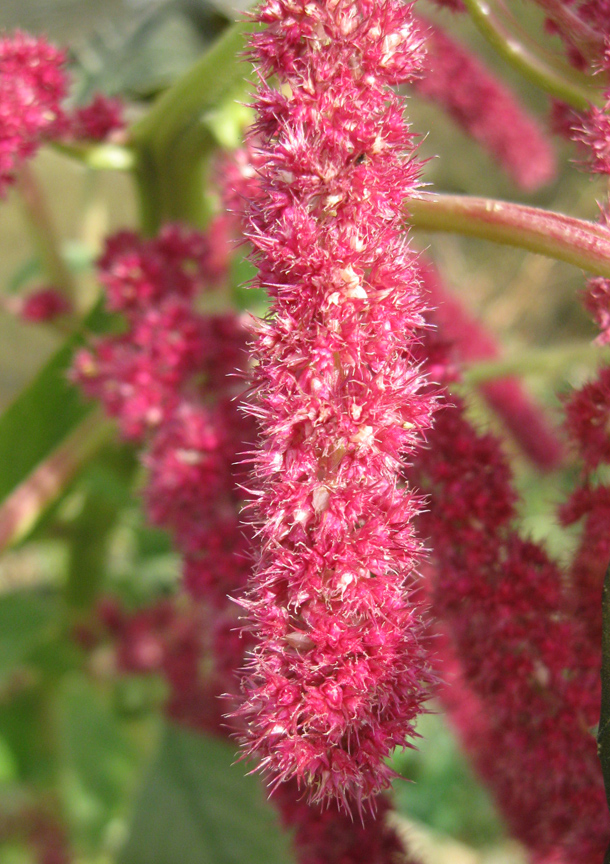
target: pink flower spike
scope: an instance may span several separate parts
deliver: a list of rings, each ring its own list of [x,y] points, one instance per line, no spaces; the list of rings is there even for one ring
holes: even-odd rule
[[[250,206],[247,230],[260,271],[255,284],[272,295],[272,316],[258,324],[252,412],[259,418],[263,446],[253,455],[258,498],[253,508],[262,548],[244,605],[257,644],[248,660],[241,710],[245,753],[255,758],[273,786],[292,778],[311,800],[359,810],[393,779],[384,759],[413,736],[413,723],[433,683],[415,591],[421,549],[412,524],[421,503],[398,478],[404,453],[411,453],[430,423],[435,404],[413,355],[423,321],[424,305],[414,257],[401,233],[403,201],[416,185],[417,172],[402,102],[390,87],[411,80],[421,66],[422,41],[409,6],[395,0],[333,0],[313,5],[305,0],[267,0],[256,17],[267,26],[252,37],[252,54],[265,76],[277,76],[281,90],[262,85],[258,94],[258,119],[252,134],[260,150],[260,188]]]
[[[417,93],[443,108],[460,128],[483,147],[522,189],[532,192],[552,180],[556,172],[556,160],[552,145],[537,122],[518,102],[507,86],[498,80],[468,48],[446,34],[441,28],[426,21],[428,54],[423,76],[415,82],[414,86]]]

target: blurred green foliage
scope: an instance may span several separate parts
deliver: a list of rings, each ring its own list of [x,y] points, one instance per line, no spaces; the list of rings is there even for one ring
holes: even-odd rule
[[[0,815],[6,803],[46,799],[65,816],[79,864],[281,864],[291,860],[286,841],[257,781],[233,764],[233,749],[224,743],[171,725],[160,716],[164,692],[158,679],[132,676],[118,678],[103,648],[91,655],[75,638],[75,631],[101,594],[112,593],[133,609],[178,591],[179,563],[164,533],[145,525],[137,500],[139,468],[130,449],[109,444],[40,516],[28,538],[0,564]],[[202,1],[135,3],[119,0],[3,0],[0,27],[27,27],[69,42],[77,83],[75,98],[83,101],[96,89],[129,96],[134,117],[140,116],[151,98],[190,66],[227,23],[225,15]],[[583,280],[565,265],[464,239],[418,236],[468,306],[483,316],[511,352],[591,336],[592,328],[573,301]],[[0,312],[0,406],[11,405],[0,418],[0,504],[90,411],[65,378],[71,354],[81,335],[60,347],[60,336],[18,323]],[[441,716],[427,715],[421,719],[419,749],[395,755],[394,765],[410,782],[395,783],[398,812],[476,847],[499,843],[505,835],[489,798],[478,782]],[[100,176],[48,152],[35,165],[56,217],[66,261],[93,297],[92,265],[106,231],[136,223],[133,191],[126,176],[111,173]],[[412,127],[422,133],[423,178],[440,189],[501,197],[515,196],[513,188],[490,161],[438,111],[411,99]],[[576,538],[557,529],[552,512],[571,479],[567,473],[542,477],[517,458],[525,526],[536,539],[548,539],[552,553],[566,558]],[[17,295],[41,280],[41,266],[25,235],[19,202],[13,197],[0,208],[0,280],[6,294]],[[528,200],[586,218],[596,216],[592,184],[576,173],[566,146],[560,144],[562,171],[556,182]],[[519,91],[535,110],[546,110],[543,100],[494,59],[466,20],[451,19],[454,32],[467,38]],[[527,383],[555,414],[559,403],[548,391],[581,381],[588,369],[572,370],[569,382],[533,368]],[[235,304],[261,312],[265,301],[240,287],[252,276],[252,265],[238,252],[232,274]],[[216,140],[231,144],[244,114],[220,105],[214,118]],[[24,864],[32,859],[26,843],[0,835],[0,864]],[[473,399],[473,413],[483,425],[496,422],[480,403]],[[96,311],[85,324],[89,331],[103,325]]]

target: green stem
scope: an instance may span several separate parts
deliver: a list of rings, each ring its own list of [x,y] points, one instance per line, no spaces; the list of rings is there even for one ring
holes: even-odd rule
[[[491,381],[511,376],[524,377],[541,374],[556,376],[569,371],[576,365],[585,365],[591,367],[610,362],[610,347],[600,347],[593,343],[587,342],[553,348],[520,351],[518,355],[494,360],[477,362],[465,366],[461,381],[468,386],[479,386]]]
[[[150,235],[156,233],[164,220],[180,220],[203,228],[209,219],[204,180],[210,156],[216,145],[214,138],[204,124],[205,113],[215,108],[244,77],[244,65],[241,58],[252,24],[240,22],[231,26],[189,71],[186,75],[160,96],[146,116],[131,127],[129,141],[136,154],[136,176],[138,181],[142,227]]]
[[[553,21],[566,40],[572,45],[579,50],[582,55],[592,63],[601,59],[603,55],[605,43],[603,34],[593,29],[587,22],[582,19],[574,9],[565,4],[564,0],[535,0],[536,4],[544,10],[549,19]]]
[[[157,234],[164,217],[161,201],[162,195],[160,188],[160,177],[156,166],[154,157],[147,146],[143,144],[137,152],[135,171],[136,187],[139,206],[139,219],[141,231],[145,236],[152,237]]]
[[[102,589],[107,570],[107,560],[109,537],[117,521],[119,512],[115,500],[103,490],[99,490],[95,484],[90,483],[81,512],[70,526],[67,578],[64,595],[68,620],[77,618],[91,608]],[[131,448],[112,445],[103,449],[97,456],[97,464],[103,464],[106,471],[110,469],[123,481],[130,485],[138,463]],[[87,489],[87,483],[82,483],[79,488]]]
[[[73,432],[6,498],[0,507],[0,551],[22,540],[30,531],[43,513],[65,488],[81,468],[115,433],[115,426],[105,419],[100,408],[87,416]]]
[[[250,23],[240,22],[231,26],[184,76],[158,98],[145,117],[133,125],[129,131],[129,140],[138,146],[145,142],[153,147],[156,155],[166,154],[183,131],[206,110],[218,104],[224,95],[244,74],[241,55],[245,49],[247,36],[254,26]]]
[[[492,0],[463,0],[474,23],[482,34],[500,55],[530,81],[554,97],[570,105],[581,112],[588,110],[591,103],[602,105],[601,97],[590,77],[578,72],[568,64],[554,58],[550,59],[540,56],[540,50],[536,44],[522,33],[517,34],[517,26],[506,12],[501,12],[496,6],[492,6]]]
[[[418,230],[451,232],[513,246],[569,263],[593,274],[610,277],[610,231],[599,224],[532,207],[509,202],[466,196],[421,193],[407,201],[407,209],[412,226]]]
[[[48,278],[54,287],[62,291],[73,300],[76,296],[76,284],[70,271],[63,260],[57,235],[44,197],[41,189],[29,166],[25,163],[20,169],[17,179],[17,186],[30,228]]]
[[[123,145],[105,143],[99,144],[69,144],[62,142],[54,142],[52,146],[54,150],[75,160],[85,166],[94,170],[109,170],[124,171],[133,170],[135,163],[135,156],[132,149]]]
[[[213,137],[198,119],[189,129],[185,129],[180,137],[176,139],[172,152],[172,158],[164,161],[165,169],[158,172],[161,209],[165,217],[170,220],[180,220],[199,227],[204,227],[209,220],[210,214],[206,206],[205,191],[205,179],[210,156],[216,146]]]

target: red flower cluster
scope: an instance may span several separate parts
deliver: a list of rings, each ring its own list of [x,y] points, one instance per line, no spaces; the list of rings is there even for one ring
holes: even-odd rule
[[[604,367],[593,381],[586,384],[571,397],[566,407],[566,426],[569,436],[575,444],[587,470],[591,471],[601,463],[610,463],[610,367]]]
[[[604,345],[610,343],[610,280],[601,277],[598,277],[588,280],[587,289],[584,300],[585,306],[593,317],[601,332],[597,338],[598,344]]]
[[[70,80],[66,68],[66,54],[41,37],[35,37],[17,31],[14,35],[0,37],[0,198],[4,195],[8,186],[14,182],[16,173],[23,162],[34,155],[43,142],[55,139],[86,139],[100,140],[123,126],[122,109],[118,100],[96,95],[90,105],[68,111],[63,104],[68,92]]]
[[[7,185],[12,182],[16,171],[21,162],[34,155],[41,141],[61,134],[66,125],[61,103],[67,94],[68,78],[64,70],[65,54],[45,40],[18,32],[11,37],[0,37],[0,196],[4,195]]]
[[[294,843],[298,853],[299,864],[400,864],[410,864],[413,860],[407,854],[395,831],[388,823],[387,819],[390,809],[389,801],[385,795],[378,796],[375,802],[376,814],[365,813],[361,821],[355,821],[332,801],[325,809],[309,806],[300,794],[295,780],[278,786],[274,799],[286,828],[295,829]]]
[[[210,286],[217,274],[208,265],[211,253],[207,239],[198,232],[167,226],[156,239],[145,241],[132,232],[122,232],[110,238],[99,262],[100,280],[106,289],[109,309],[124,313],[127,325],[125,332],[98,340],[93,351],[81,351],[75,359],[75,375],[89,396],[101,399],[110,415],[118,418],[123,434],[128,438],[142,439],[148,432],[174,416],[192,379],[199,374],[206,358],[208,369],[216,363],[213,353],[218,340],[212,337],[215,324],[194,311],[193,299],[202,288]]]
[[[430,497],[430,511],[422,517],[424,534],[430,538],[434,551],[434,609],[448,630],[463,671],[463,680],[484,707],[486,734],[479,741],[477,759],[514,834],[532,850],[537,861],[551,861],[557,853],[593,862],[601,861],[610,836],[610,828],[595,739],[590,732],[599,712],[599,682],[591,655],[583,655],[584,631],[589,624],[573,618],[561,573],[538,545],[521,539],[511,527],[515,513],[508,468],[493,437],[477,434],[462,416],[459,406],[441,411],[427,448],[418,463],[416,474]]]
[[[19,310],[20,317],[25,321],[32,323],[48,322],[62,315],[69,314],[72,310],[72,306],[67,297],[56,288],[50,287],[40,289],[29,294],[24,300]]]
[[[217,258],[204,234],[168,225],[157,238],[147,241],[128,231],[110,238],[99,264],[101,282],[107,287],[109,308],[124,313],[125,331],[103,337],[76,355],[73,375],[89,396],[100,399],[110,415],[118,418],[123,435],[145,446],[140,456],[148,474],[143,496],[150,521],[170,531],[177,549],[183,553],[186,588],[208,609],[206,647],[234,677],[243,651],[234,632],[238,608],[228,602],[226,594],[239,591],[247,578],[249,533],[240,524],[244,470],[234,464],[254,435],[251,420],[239,412],[236,400],[243,386],[234,374],[246,364],[245,331],[241,320],[233,314],[206,316],[195,311],[195,296],[218,279]],[[232,689],[224,676],[221,686],[209,684],[215,694]],[[213,705],[212,714],[218,718],[218,705]]]
[[[412,78],[421,63],[421,40],[409,6],[392,0],[311,4],[304,1],[269,0],[256,15],[265,28],[252,37],[252,52],[265,76],[278,75],[280,90],[263,85],[258,94],[258,119],[253,134],[261,150],[260,192],[251,207],[247,232],[260,270],[256,283],[271,294],[273,317],[260,323],[256,340],[256,408],[263,444],[254,457],[257,481],[256,518],[262,546],[246,605],[257,642],[250,659],[241,716],[247,723],[244,746],[276,784],[294,777],[314,801],[338,800],[344,807],[357,806],[389,785],[392,774],[384,761],[395,746],[405,744],[432,680],[412,587],[420,554],[412,523],[420,503],[397,481],[402,459],[429,425],[434,403],[411,356],[424,306],[414,260],[401,233],[402,207],[417,178],[401,101],[389,87]]]
[[[76,140],[95,141],[102,141],[108,139],[115,132],[122,130],[125,124],[123,113],[123,103],[118,99],[97,93],[89,104],[75,108],[70,119],[70,136]]]

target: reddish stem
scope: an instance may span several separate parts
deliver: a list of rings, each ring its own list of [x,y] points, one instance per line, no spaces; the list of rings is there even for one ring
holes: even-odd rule
[[[517,247],[539,254],[565,261],[597,275],[610,277],[610,230],[599,224],[525,205],[491,199],[421,192],[407,202],[409,220],[415,229],[457,233]]]

